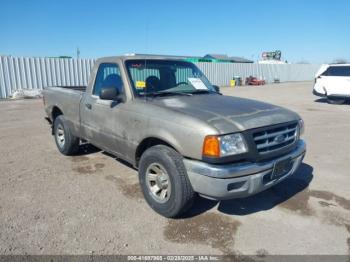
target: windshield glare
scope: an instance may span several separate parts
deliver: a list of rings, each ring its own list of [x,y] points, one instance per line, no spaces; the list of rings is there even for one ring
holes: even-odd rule
[[[194,93],[199,91],[197,90],[204,91],[215,92],[215,90],[203,73],[193,64],[189,62],[181,61],[157,60],[149,60],[130,60],[126,61],[126,67],[133,86],[133,89],[136,96],[143,96],[149,94],[163,92]]]

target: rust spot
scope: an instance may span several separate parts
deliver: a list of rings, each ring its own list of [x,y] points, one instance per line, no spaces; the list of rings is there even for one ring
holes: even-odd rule
[[[164,232],[165,238],[173,242],[182,243],[192,243],[192,242],[209,245],[220,250],[225,254],[235,255],[235,252],[231,249],[234,244],[234,237],[237,230],[240,225],[240,222],[224,216],[213,213],[205,213],[198,216],[190,218],[169,220]]]
[[[93,164],[95,165],[89,164],[84,166],[80,166],[73,168],[73,170],[80,174],[92,174],[97,172],[101,170],[105,165],[106,164],[99,163]]]
[[[104,178],[110,181],[112,181],[119,187],[124,195],[130,198],[139,199],[143,199],[143,195],[139,183],[134,183],[130,184],[119,178],[111,175],[109,175]]]

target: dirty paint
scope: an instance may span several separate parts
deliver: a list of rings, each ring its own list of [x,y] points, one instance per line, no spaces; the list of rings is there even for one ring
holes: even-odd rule
[[[225,254],[235,255],[233,248],[234,242],[234,237],[240,224],[240,222],[233,219],[213,213],[206,213],[190,218],[168,220],[168,224],[164,231],[165,238],[170,241],[180,243],[198,243],[212,246],[214,248],[221,250]]]
[[[113,182],[120,188],[123,194],[127,197],[137,199],[143,199],[143,195],[139,183],[136,183],[130,184],[119,178],[112,175],[109,175],[105,177],[105,179]]]

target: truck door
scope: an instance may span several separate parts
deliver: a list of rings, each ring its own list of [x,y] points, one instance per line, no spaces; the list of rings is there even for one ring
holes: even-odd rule
[[[103,149],[117,153],[123,153],[121,149],[126,145],[122,138],[123,131],[119,121],[125,114],[124,108],[125,104],[119,101],[103,100],[99,99],[99,93],[102,88],[111,87],[117,88],[120,94],[124,94],[124,87],[118,64],[112,63],[100,63],[92,89],[91,94],[86,94],[81,106],[81,122],[83,133],[88,140],[97,146],[101,147]]]

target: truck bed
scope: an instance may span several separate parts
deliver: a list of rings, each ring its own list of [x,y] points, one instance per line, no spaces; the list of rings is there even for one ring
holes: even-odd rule
[[[80,124],[80,102],[82,98],[86,91],[86,86],[52,86],[44,89],[43,93],[45,104],[45,109],[48,115],[50,116],[53,107],[59,108],[65,116],[67,120],[71,121],[76,127]]]

